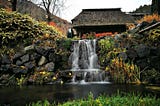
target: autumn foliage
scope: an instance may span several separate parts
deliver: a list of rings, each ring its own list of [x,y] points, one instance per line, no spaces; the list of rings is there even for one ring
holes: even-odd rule
[[[110,36],[114,35],[113,34],[112,32],[106,32],[102,33],[97,33],[96,36],[97,37]]]
[[[58,27],[56,23],[52,21],[51,22],[50,21],[48,25],[50,26],[54,26],[52,27],[56,28],[56,30],[60,32],[60,33],[66,35],[64,34],[65,32],[59,27]]]
[[[160,16],[158,14],[155,14],[151,15],[147,15],[145,16],[141,19],[136,22],[141,23],[144,21],[149,22],[149,23],[153,21],[153,20],[160,21]]]

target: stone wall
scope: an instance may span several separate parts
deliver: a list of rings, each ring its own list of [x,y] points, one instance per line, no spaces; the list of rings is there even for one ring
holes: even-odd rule
[[[0,60],[0,83],[3,84],[4,80],[9,79],[13,76],[16,78],[21,78],[22,75],[28,76],[28,77],[35,74],[35,72],[43,72],[56,73],[65,69],[69,69],[70,67],[68,63],[68,59],[70,54],[70,49],[67,48],[69,47],[63,46],[66,43],[65,40],[61,41],[60,39],[59,44],[57,41],[57,49],[52,47],[44,46],[39,46],[34,44],[23,48],[24,49],[20,50],[14,54],[10,55],[5,54],[1,55]]]

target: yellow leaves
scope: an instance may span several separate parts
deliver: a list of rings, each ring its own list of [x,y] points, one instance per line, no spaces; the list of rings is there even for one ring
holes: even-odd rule
[[[120,83],[121,81],[121,83],[123,82],[124,84],[124,81],[130,83],[132,82],[141,83],[139,79],[141,79],[138,77],[140,77],[139,75],[140,71],[138,67],[136,67],[138,66],[132,63],[134,62],[129,63],[131,62],[126,63],[120,58],[115,58],[113,59],[112,59],[111,63],[107,68],[106,66],[106,71],[108,71],[112,74],[111,75],[114,79],[116,81]]]
[[[57,78],[55,76],[51,79],[56,80]]]
[[[109,67],[105,67],[107,68],[104,70],[109,71]]]
[[[49,38],[50,35],[46,33],[44,36],[45,38]]]
[[[26,69],[26,67],[24,66],[19,66],[23,69]]]
[[[43,72],[41,72],[39,73],[43,75],[47,73],[45,71],[41,71]]]

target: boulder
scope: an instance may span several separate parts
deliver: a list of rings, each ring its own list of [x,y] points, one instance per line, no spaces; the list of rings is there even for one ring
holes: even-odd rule
[[[48,60],[54,62],[55,60],[55,54],[51,52],[50,54],[49,52],[48,59]]]
[[[35,47],[36,52],[41,55],[46,56],[47,56],[47,53],[45,49],[41,47]]]
[[[28,69],[33,69],[35,67],[35,63],[31,62],[28,62],[23,65]]]
[[[27,68],[17,67],[18,66],[11,68],[13,69],[13,73],[18,74],[26,74],[28,72]]]
[[[134,59],[138,56],[135,50],[133,49],[129,49],[126,51],[126,55],[127,53],[128,58],[133,59]]]
[[[24,50],[25,52],[30,51],[35,49],[35,46],[33,45],[31,45],[24,48]]]
[[[30,57],[29,58],[29,54],[27,54],[25,55],[20,58],[22,62],[23,63],[28,62]]]
[[[14,62],[18,59],[24,55],[25,54],[21,52],[17,52],[13,57],[13,60]]]
[[[55,64],[53,62],[49,62],[51,63],[47,63],[45,66],[45,69],[48,71],[53,71],[54,69]]]
[[[1,62],[3,64],[11,64],[12,62],[9,56],[10,55],[4,55],[3,57],[2,55]]]
[[[31,60],[34,61],[32,60],[38,61],[39,61],[39,60],[41,57],[41,55],[37,53],[34,53],[30,54],[30,60]]]
[[[11,64],[7,64],[5,65],[1,65],[0,69],[1,73],[3,71],[4,72],[5,71],[9,71],[11,68]]]
[[[18,60],[17,60],[15,64],[18,66],[21,66],[23,64],[22,61]]]
[[[148,57],[150,54],[150,48],[147,46],[143,44],[140,44],[140,45],[135,48],[135,49],[137,53],[140,58]]]
[[[148,59],[144,58],[146,59],[143,59],[136,61],[136,63],[142,70],[145,69],[145,68],[150,66],[149,62],[148,64]]]
[[[122,59],[123,61],[127,60],[127,54],[124,52],[120,52],[122,53],[119,53],[118,57]]]
[[[150,52],[151,56],[160,56],[160,47],[151,47]]]
[[[158,70],[160,70],[160,57],[158,56],[154,56],[150,57],[150,63],[152,67]]]
[[[46,63],[47,60],[46,57],[42,56],[39,61],[38,64],[40,66],[41,66]]]

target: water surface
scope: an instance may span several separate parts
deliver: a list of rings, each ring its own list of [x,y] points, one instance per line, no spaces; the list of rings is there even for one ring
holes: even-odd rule
[[[14,87],[0,87],[0,104],[5,105],[17,105],[15,106],[29,104],[30,102],[34,102],[40,100],[44,100],[46,99],[50,101],[51,102],[55,101],[56,102],[64,102],[68,100],[83,98],[87,97],[87,95],[91,92],[93,93],[94,97],[104,94],[110,95],[116,93],[118,89],[121,92],[134,92],[143,94],[147,94],[149,93],[156,94],[158,97],[160,94],[160,92],[155,92],[157,93],[148,90],[142,85],[128,85],[118,84],[120,85],[114,84],[93,83],[91,84],[64,84],[62,85],[58,84],[39,86],[32,86]]]

